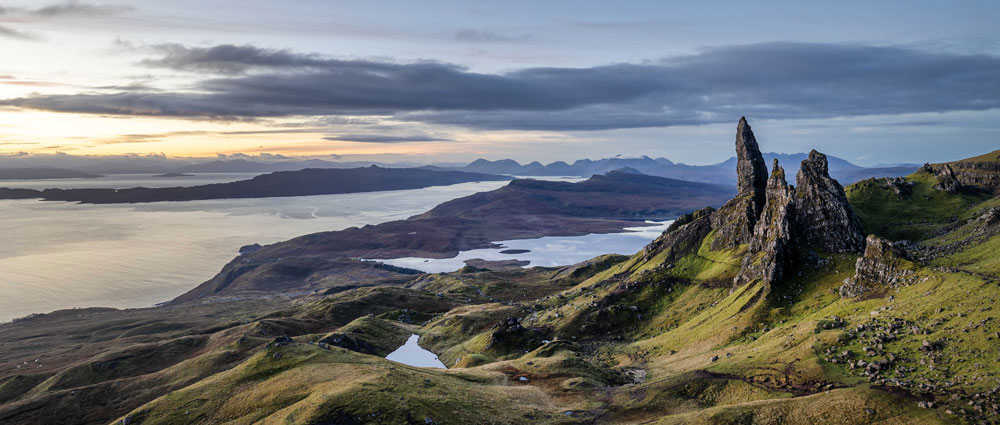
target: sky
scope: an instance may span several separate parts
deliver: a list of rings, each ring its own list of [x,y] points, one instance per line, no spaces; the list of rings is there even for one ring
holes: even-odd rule
[[[746,115],[764,151],[795,153],[814,148],[859,164],[939,162],[977,155],[1000,147],[1000,1],[737,1],[362,1],[147,0],[131,1],[0,1],[0,116],[0,155],[91,155],[162,154],[173,157],[200,157],[241,153],[384,161],[459,162],[478,158],[552,161],[642,154],[692,164],[717,163],[733,155],[736,121]]]

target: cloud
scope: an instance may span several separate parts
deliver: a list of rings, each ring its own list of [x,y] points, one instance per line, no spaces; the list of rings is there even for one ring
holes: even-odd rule
[[[324,137],[325,140],[367,143],[393,143],[420,142],[453,141],[453,139],[435,137],[427,135],[387,135],[365,134],[342,134],[338,135]]]
[[[657,26],[665,26],[668,22],[664,20],[654,19],[647,19],[645,20],[600,20],[582,21],[578,20],[564,21],[565,25],[589,29],[610,30],[619,31],[625,29],[633,29],[642,27]]]
[[[120,135],[113,138],[99,140],[99,143],[107,145],[110,144],[130,144],[145,143],[160,142],[164,141],[164,134],[128,134],[124,135]]]
[[[93,4],[70,0],[33,9],[18,7],[0,7],[0,17],[14,17],[20,22],[26,22],[68,17],[96,17],[107,16],[133,10],[133,6],[117,4]],[[0,37],[29,41],[40,41],[44,38],[35,34],[22,31],[0,24]]]
[[[172,43],[147,46],[131,47],[135,50],[150,50],[164,55],[159,58],[149,58],[141,60],[139,64],[146,67],[171,69],[185,71],[218,73],[225,74],[239,74],[254,68],[312,68],[345,66],[348,62],[326,59],[319,55],[293,53],[286,49],[279,50],[261,48],[249,45],[220,45],[204,48],[194,48]],[[118,46],[128,46],[126,42],[116,41]]]
[[[0,75],[0,84],[7,85],[34,87],[70,87],[73,85],[57,82],[21,78],[10,75]]]
[[[133,6],[121,4],[94,4],[71,0],[52,4],[33,9],[16,7],[0,7],[0,15],[16,15],[22,17],[54,18],[65,17],[83,17],[106,16],[134,10]]]
[[[266,160],[294,160],[298,159],[279,154],[276,154],[263,152],[256,155],[241,153],[235,153],[229,154],[221,153],[217,153],[216,157],[223,160],[230,159],[243,159]]]
[[[0,25],[0,37],[28,41],[36,41],[41,40],[39,36],[29,33],[20,31],[9,27],[8,26]],[[0,15],[2,15],[1,11]]]
[[[480,73],[452,64],[436,62],[395,63],[366,60],[343,60],[288,51],[228,45],[200,49],[182,46],[158,47],[161,56],[143,61],[146,66],[207,73],[188,93],[128,90],[107,94],[38,95],[0,101],[0,105],[63,112],[218,119],[305,116],[387,117],[391,119],[489,129],[587,130],[668,126],[729,122],[740,116],[780,119],[843,117],[992,109],[1000,107],[1000,57],[981,54],[934,53],[906,47],[811,43],[766,43],[710,48],[694,54],[639,64],[614,64],[584,68],[530,68],[499,74]]]
[[[510,42],[515,42],[527,40],[527,36],[509,36],[486,30],[464,29],[460,29],[453,35],[453,39],[463,42],[474,43],[487,43]]]
[[[133,10],[133,6],[116,4],[99,4],[99,5],[84,3],[76,1],[66,1],[64,2],[42,7],[31,12],[33,15],[48,17],[71,16],[99,16],[110,15]]]

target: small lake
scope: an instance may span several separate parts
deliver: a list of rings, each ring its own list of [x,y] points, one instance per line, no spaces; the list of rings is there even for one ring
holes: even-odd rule
[[[419,336],[413,333],[404,345],[386,356],[385,359],[412,366],[420,367],[447,368],[438,358],[435,354],[423,348],[418,345]]]
[[[590,259],[603,254],[611,253],[629,255],[636,253],[661,234],[674,220],[659,222],[647,222],[648,226],[626,228],[623,233],[600,234],[590,234],[582,236],[554,237],[545,237],[533,239],[498,241],[501,247],[462,251],[455,257],[443,259],[432,259],[416,257],[409,257],[377,261],[397,266],[415,269],[430,273],[452,272],[464,266],[466,260],[479,259],[494,261],[511,260],[530,261],[526,267],[538,266],[553,267],[573,264]]]

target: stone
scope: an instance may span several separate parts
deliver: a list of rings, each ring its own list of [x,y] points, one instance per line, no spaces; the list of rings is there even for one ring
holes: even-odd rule
[[[794,228],[792,219],[795,215],[795,190],[786,182],[784,170],[775,159],[772,173],[767,183],[765,206],[754,229],[753,238],[750,243],[739,272],[734,280],[734,287],[760,279],[770,286],[779,282],[792,267],[794,262]]]
[[[376,348],[366,341],[341,333],[333,333],[318,341],[324,346],[335,346],[360,353],[374,355],[378,355]]]
[[[718,232],[711,245],[712,250],[730,249],[750,242],[757,219],[763,209],[766,199],[767,171],[764,160],[750,126],[744,117],[740,119],[737,129],[736,145],[737,157],[737,180],[738,194],[712,215],[712,228]]]
[[[962,190],[963,186],[956,176],[953,170],[949,164],[937,164],[935,165],[925,164],[921,170],[933,175],[937,178],[938,182],[934,187],[935,189],[952,193],[957,193]]]
[[[813,149],[802,163],[796,177],[795,195],[796,195],[795,220],[801,245],[816,250],[832,253],[854,252],[861,253],[865,246],[865,239],[860,220],[856,216],[848,203],[844,189],[836,180],[830,177],[827,157]]]
[[[288,345],[294,342],[293,341],[292,339],[286,335],[282,335],[282,336],[277,337],[272,341],[272,345],[275,347],[279,347],[284,345]]]
[[[989,208],[985,213],[981,215],[978,219],[982,224],[984,226],[995,226],[1000,225],[1000,208]]]
[[[854,276],[846,281],[839,291],[840,295],[845,298],[853,298],[868,295],[883,293],[887,290],[914,283],[912,264],[906,253],[892,242],[874,235],[868,235],[864,255],[857,260],[855,266],[856,270]]]
[[[1000,150],[974,158],[941,164],[926,164],[920,170],[936,176],[939,182],[935,187],[940,190],[953,191],[965,190],[982,191],[996,194],[1000,193]]]
[[[669,250],[665,259],[665,264],[669,264],[688,254],[697,252],[703,240],[712,230],[711,221],[711,216],[715,209],[709,207],[680,217],[658,238],[644,248],[643,253],[643,258],[646,262],[665,250]]]
[[[764,195],[767,187],[768,174],[765,162],[760,152],[759,147],[751,128],[744,117],[740,118],[737,129],[736,147],[737,155],[737,179],[738,195],[753,195],[757,214],[762,210],[765,199]]]
[[[542,341],[548,339],[548,335],[551,330],[547,328],[529,327],[523,326],[521,318],[509,316],[500,320],[491,330],[490,341],[485,349],[501,353],[516,351],[532,350],[542,345]]]

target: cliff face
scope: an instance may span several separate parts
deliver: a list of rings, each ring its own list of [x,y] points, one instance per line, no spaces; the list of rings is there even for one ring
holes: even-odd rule
[[[953,193],[957,192],[963,188],[969,188],[995,194],[1000,193],[1000,150],[976,157],[948,163],[932,164],[925,164],[921,170],[936,176],[939,182],[935,188]]]
[[[713,250],[727,249],[749,243],[752,239],[754,228],[766,201],[767,171],[761,152],[751,128],[744,117],[738,123],[736,140],[738,192],[736,196],[722,207],[712,218],[712,227],[717,230],[717,235],[711,246]]]
[[[763,208],[768,181],[766,166],[751,128],[744,117],[740,118],[737,129],[736,148],[738,161],[737,162],[738,195],[752,195],[756,214],[760,213]]]
[[[861,252],[866,244],[860,221],[851,209],[842,186],[829,176],[827,159],[824,154],[812,150],[807,159],[803,160],[796,178],[796,226],[802,230],[799,234],[800,242],[807,248],[828,252]]]

